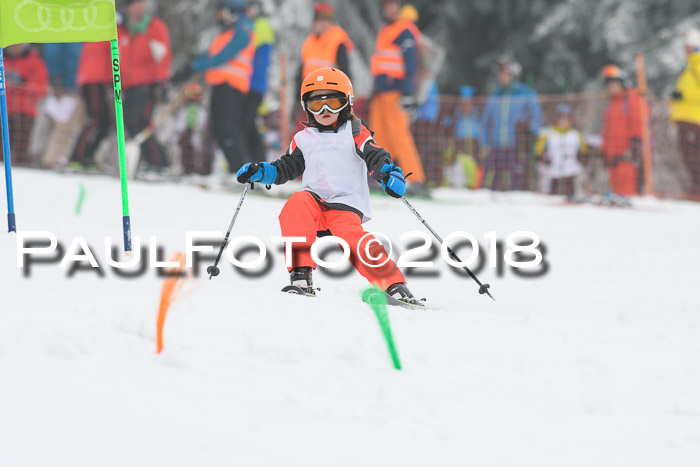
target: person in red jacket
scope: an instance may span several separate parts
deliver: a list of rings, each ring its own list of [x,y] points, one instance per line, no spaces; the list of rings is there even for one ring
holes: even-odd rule
[[[38,53],[28,43],[9,46],[4,49],[5,60],[4,62],[7,93],[8,122],[12,160],[17,166],[26,166],[31,165],[29,150],[30,135],[37,113],[37,105],[40,99],[46,94],[48,87],[48,73],[45,63]]]
[[[601,150],[608,172],[611,192],[606,197],[606,201],[612,204],[630,205],[630,197],[638,193],[638,171],[637,166],[641,163],[642,109],[644,102],[636,89],[626,87],[624,74],[617,66],[609,65],[603,69],[602,74],[605,81],[608,104],[603,117]]]
[[[121,54],[122,87],[124,91],[124,117],[126,127],[132,138],[150,124],[156,103],[165,99],[166,84],[170,78],[170,69],[172,56],[169,31],[164,22],[148,11],[144,0],[127,0],[125,23],[118,28]],[[142,161],[146,167],[158,171],[166,168],[169,164],[165,150],[152,135],[141,146]]]
[[[112,127],[112,110],[109,103],[113,90],[112,83],[113,79],[111,63],[111,48],[109,42],[88,42],[83,44],[76,79],[85,103],[87,114],[87,121],[76,142],[71,161],[78,168],[89,168],[95,166],[95,154],[101,143],[109,134]]]

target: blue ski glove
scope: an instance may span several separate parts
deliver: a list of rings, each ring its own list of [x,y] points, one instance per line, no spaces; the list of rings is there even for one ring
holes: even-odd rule
[[[237,171],[237,179],[239,183],[259,182],[265,185],[273,185],[277,177],[277,169],[275,165],[266,162],[256,163],[246,163]]]
[[[380,172],[380,178],[383,189],[389,195],[396,198],[400,198],[404,196],[406,191],[406,185],[403,172],[401,168],[391,163],[387,163],[382,168]]]

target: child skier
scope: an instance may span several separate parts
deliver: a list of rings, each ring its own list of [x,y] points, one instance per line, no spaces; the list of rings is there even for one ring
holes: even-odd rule
[[[540,190],[545,193],[566,196],[568,202],[576,202],[581,200],[576,194],[576,178],[582,174],[583,170],[579,160],[580,155],[586,152],[586,144],[581,133],[573,127],[573,108],[567,104],[558,104],[555,109],[555,121],[552,127],[544,128],[535,146],[535,155],[542,157],[539,166]]]
[[[422,306],[421,302],[413,297],[406,284],[403,274],[391,259],[379,266],[387,256],[381,244],[363,230],[361,224],[369,220],[371,215],[367,174],[381,183],[383,190],[392,197],[399,198],[405,194],[406,186],[403,170],[393,163],[388,152],[377,145],[366,123],[358,119],[352,111],[353,87],[347,75],[338,69],[324,67],[311,72],[302,82],[301,103],[308,116],[305,129],[296,133],[286,154],[272,163],[260,162],[260,169],[249,175],[250,163],[244,165],[237,173],[239,183],[258,182],[267,185],[282,184],[302,176],[302,190],[295,193],[288,199],[279,217],[282,235],[286,237],[304,237],[307,241],[294,244],[290,270],[291,286],[298,286],[306,295],[314,295],[312,272],[316,265],[310,254],[310,248],[319,232],[330,230],[331,234],[345,240],[350,248],[350,260],[360,274],[370,282],[386,292],[388,296],[410,306]],[[359,256],[358,252],[368,252]]]

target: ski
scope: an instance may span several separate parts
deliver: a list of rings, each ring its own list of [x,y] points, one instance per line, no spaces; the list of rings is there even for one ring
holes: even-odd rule
[[[414,303],[405,302],[398,300],[378,289],[368,289],[362,293],[362,301],[370,305],[383,302],[390,306],[397,306],[408,309],[419,310],[425,310],[429,308],[422,303],[425,299],[418,300]]]
[[[314,289],[314,293],[311,293],[304,291],[301,287],[297,286],[289,285],[290,286],[285,286],[282,290],[283,293],[287,293],[305,296],[308,297],[316,297],[315,291],[318,289]]]

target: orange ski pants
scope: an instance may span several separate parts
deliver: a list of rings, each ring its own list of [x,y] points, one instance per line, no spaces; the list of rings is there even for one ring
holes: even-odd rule
[[[424,183],[426,179],[418,151],[411,133],[409,116],[401,107],[400,103],[401,95],[400,91],[390,91],[374,95],[370,103],[369,112],[369,121],[371,129],[375,132],[375,139],[378,144],[391,154],[392,158],[402,169],[404,174],[413,173],[408,180],[417,183]]]
[[[393,260],[389,259],[383,266],[371,267],[364,263],[358,256],[358,245],[361,241],[362,260],[370,265],[380,263],[387,258],[386,251],[380,243],[374,241],[369,249],[369,256],[377,258],[382,254],[379,260],[374,261],[365,255],[366,243],[375,237],[367,234],[362,227],[359,216],[353,212],[339,210],[330,208],[319,203],[309,192],[300,191],[295,193],[288,199],[279,216],[281,229],[283,237],[305,237],[307,241],[303,243],[293,243],[292,248],[292,258],[290,270],[297,267],[309,266],[315,269],[316,265],[310,254],[310,249],[316,238],[318,231],[330,230],[332,235],[344,239],[350,247],[350,261],[359,273],[371,283],[384,290],[391,285],[400,282],[405,282],[405,278]]]
[[[609,172],[610,188],[615,194],[623,196],[632,196],[636,195],[638,190],[637,185],[637,167],[634,163],[626,161],[616,163],[618,164],[613,167],[609,168]]]

